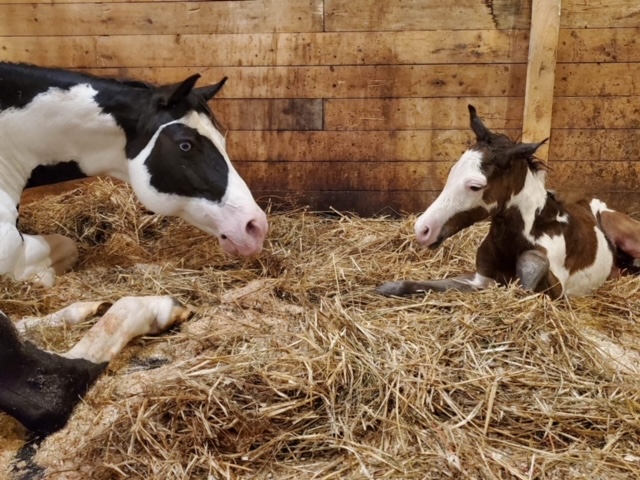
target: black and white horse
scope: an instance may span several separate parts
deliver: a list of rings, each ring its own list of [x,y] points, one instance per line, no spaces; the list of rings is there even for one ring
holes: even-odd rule
[[[225,253],[248,256],[261,251],[268,227],[265,213],[258,207],[245,183],[232,166],[225,149],[225,141],[207,104],[224,85],[226,78],[214,85],[195,88],[199,75],[191,76],[179,84],[155,87],[139,82],[102,78],[63,70],[0,62],[0,275],[50,286],[55,282],[55,276],[71,268],[77,260],[77,249],[72,240],[59,235],[38,236],[22,234],[17,229],[19,199],[25,187],[84,176],[107,175],[130,183],[136,195],[147,208],[159,214],[178,216],[207,233],[217,236]],[[104,313],[109,306],[98,303],[74,305],[48,318],[53,323],[74,323],[96,313],[105,315],[72,350],[63,355],[44,352],[21,340],[12,322],[0,311],[0,409],[11,414],[34,431],[47,433],[63,425],[80,396],[95,380],[106,364],[128,341],[139,335],[159,332],[188,315],[188,310],[167,297],[128,297],[120,300]]]
[[[194,75],[177,85],[153,87],[141,83],[107,79],[66,71],[19,64],[0,63],[0,239],[0,274],[9,275],[18,280],[34,280],[46,286],[52,285],[56,274],[70,268],[77,260],[77,251],[71,240],[57,236],[37,236],[21,235],[16,226],[20,196],[26,185],[50,183],[49,178],[55,174],[57,180],[81,176],[107,175],[130,183],[139,200],[151,211],[165,215],[178,216],[207,233],[218,237],[224,250],[230,254],[251,255],[260,251],[267,231],[266,215],[255,202],[248,188],[232,166],[225,149],[225,139],[218,129],[207,103],[222,87],[226,79],[212,86],[193,88],[200,75]]]

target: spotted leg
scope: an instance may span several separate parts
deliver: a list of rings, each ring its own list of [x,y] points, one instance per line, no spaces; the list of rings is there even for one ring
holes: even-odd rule
[[[9,319],[0,313],[0,410],[7,412],[37,434],[45,435],[60,429],[65,425],[75,406],[106,367],[108,363],[130,340],[140,335],[159,333],[177,322],[185,320],[192,315],[191,309],[180,305],[172,297],[161,296],[157,297],[128,297],[118,300],[70,351],[62,355],[44,351],[29,342],[23,342]]]
[[[192,316],[193,312],[190,308],[182,306],[173,298],[166,296],[150,296],[146,297],[126,297],[118,300],[72,349],[62,356],[69,358],[80,358],[96,363],[108,362],[124,348],[133,338],[143,335],[159,333],[167,329],[177,322],[185,321]]]
[[[449,290],[454,290],[464,292],[470,292],[483,289],[495,284],[494,280],[476,273],[470,273],[464,275],[443,279],[424,281],[415,281],[405,280],[385,283],[377,287],[376,292],[386,296],[406,296],[428,292],[428,291],[443,292]]]
[[[30,317],[24,318],[15,324],[16,329],[22,333],[31,328],[38,326],[55,327],[64,325],[71,326],[75,325],[95,316],[101,316],[113,305],[109,302],[95,301],[93,302],[78,302],[68,306],[58,311],[43,317]]]
[[[46,287],[52,287],[55,281],[55,276],[65,272],[74,266],[78,258],[78,253],[76,245],[72,240],[60,235],[46,235],[42,236],[24,235],[19,232],[14,223],[7,221],[0,221],[0,275],[9,275],[18,281],[28,280]]]

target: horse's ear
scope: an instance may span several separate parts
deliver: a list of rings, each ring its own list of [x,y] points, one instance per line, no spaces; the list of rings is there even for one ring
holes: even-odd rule
[[[468,109],[470,114],[470,125],[476,136],[477,141],[482,141],[487,142],[490,137],[490,132],[484,125],[481,119],[477,115],[475,107],[471,105],[468,105]]]
[[[200,78],[200,74],[194,74],[182,82],[174,85],[164,86],[158,88],[158,105],[161,107],[170,107],[178,103],[186,98],[190,94],[199,78]]]
[[[213,85],[209,86],[201,87],[194,89],[194,91],[198,97],[202,99],[206,102],[210,100],[221,90],[228,78],[229,77],[224,77],[221,81]]]
[[[542,141],[537,143],[520,143],[509,149],[508,154],[508,158],[528,158],[532,157],[539,148],[549,140],[549,138],[547,138]]]

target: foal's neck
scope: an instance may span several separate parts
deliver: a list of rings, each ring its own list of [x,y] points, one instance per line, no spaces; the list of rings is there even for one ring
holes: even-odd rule
[[[504,212],[513,208],[517,208],[521,215],[525,225],[525,231],[529,232],[537,215],[544,207],[547,200],[547,192],[545,186],[546,171],[542,170],[535,171],[527,167],[523,185],[519,192],[514,192],[504,205],[499,206],[499,210]]]

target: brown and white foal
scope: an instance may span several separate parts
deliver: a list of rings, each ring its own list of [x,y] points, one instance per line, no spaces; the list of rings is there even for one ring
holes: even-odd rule
[[[490,217],[490,230],[478,249],[476,260],[476,272],[452,278],[426,281],[400,281],[385,283],[376,290],[385,295],[405,296],[421,292],[454,290],[471,291],[482,289],[494,284],[507,284],[517,279],[524,289],[547,293],[554,299],[566,295],[583,295],[602,285],[609,277],[618,275],[626,267],[634,265],[634,259],[640,259],[640,224],[624,214],[610,209],[599,199],[583,200],[576,203],[563,203],[545,188],[546,171],[543,164],[534,157],[535,152],[546,140],[539,143],[515,143],[506,136],[489,131],[477,115],[474,107],[469,105],[471,127],[476,136],[476,142],[452,167],[444,188],[440,195],[419,218],[414,227],[420,244],[434,248],[459,231],[485,218]]]

